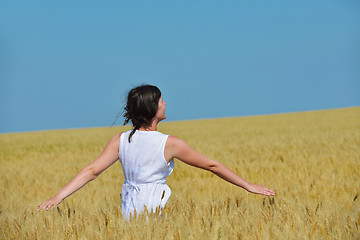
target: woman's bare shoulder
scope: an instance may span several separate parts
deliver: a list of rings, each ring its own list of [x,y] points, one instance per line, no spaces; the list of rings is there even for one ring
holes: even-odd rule
[[[116,140],[120,141],[120,138],[123,132],[121,132],[116,134],[111,138],[111,142],[112,140]]]
[[[183,151],[189,147],[185,141],[177,137],[169,135],[167,140],[166,145],[165,147],[172,153],[170,154],[176,157],[178,154],[178,153]]]
[[[118,147],[120,143],[120,138],[122,134],[122,132],[115,134],[109,141],[107,145],[114,147]]]
[[[183,141],[183,140],[177,137],[170,135],[169,135],[167,139],[167,144],[171,145],[175,145],[180,144],[185,141]]]

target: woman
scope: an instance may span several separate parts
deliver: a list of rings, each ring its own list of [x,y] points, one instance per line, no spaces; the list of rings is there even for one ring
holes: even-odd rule
[[[108,142],[103,151],[96,160],[83,169],[62,189],[53,197],[37,207],[39,212],[42,209],[49,210],[52,206],[56,206],[64,199],[94,179],[106,169],[119,159],[121,162],[125,178],[121,196],[122,200],[122,214],[128,220],[134,213],[135,209],[138,214],[144,211],[144,205],[149,210],[155,211],[156,208],[163,208],[170,196],[171,192],[170,188],[166,184],[166,178],[172,173],[174,165],[174,157],[192,166],[201,168],[210,171],[223,179],[252,193],[270,196],[276,195],[274,191],[260,185],[250,183],[233,172],[224,165],[197,152],[187,145],[183,140],[157,132],[157,127],[158,123],[166,118],[165,112],[166,104],[162,99],[160,90],[157,87],[149,85],[141,85],[131,90],[128,95],[126,107],[124,109],[125,124],[131,121],[133,125],[133,129],[129,131],[117,134]]]

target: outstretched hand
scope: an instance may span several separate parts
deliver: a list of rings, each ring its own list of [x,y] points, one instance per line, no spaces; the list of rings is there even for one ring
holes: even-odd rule
[[[40,211],[41,209],[45,209],[47,212],[52,206],[55,207],[59,204],[60,204],[62,200],[60,199],[56,196],[55,196],[51,198],[40,205],[38,205],[38,207],[37,211]]]
[[[275,196],[275,191],[272,190],[265,187],[265,186],[254,184],[251,183],[246,189],[247,191],[252,193],[257,194],[268,196]]]

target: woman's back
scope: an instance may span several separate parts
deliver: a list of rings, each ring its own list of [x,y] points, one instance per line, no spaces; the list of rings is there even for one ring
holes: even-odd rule
[[[166,178],[172,173],[174,166],[174,162],[172,159],[168,164],[166,161],[164,155],[165,144],[168,136],[156,131],[139,131],[137,130],[131,138],[130,142],[128,141],[131,131],[122,133],[120,138],[119,155],[125,177],[125,181],[122,190],[122,211],[125,218],[129,218],[134,209],[140,214],[143,210],[145,205],[148,210],[154,209],[160,206],[164,207],[171,193],[170,189],[166,184]]]
[[[152,183],[158,181],[165,180],[166,177],[170,175],[173,170],[174,164],[173,160],[167,163],[164,157],[164,153],[165,145],[168,135],[166,135],[156,131],[141,131],[137,130],[131,138],[131,142],[128,141],[130,131],[122,133],[120,141],[119,156],[122,166],[124,172],[125,180],[129,181],[135,184],[139,184]]]

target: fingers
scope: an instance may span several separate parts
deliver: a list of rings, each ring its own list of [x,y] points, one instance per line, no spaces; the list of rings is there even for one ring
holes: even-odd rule
[[[264,186],[260,193],[261,194],[267,196],[275,196],[275,191],[272,190],[265,187]]]
[[[37,208],[38,213],[41,209],[43,209],[46,202],[42,203],[44,204],[38,205],[38,210]]]
[[[40,205],[38,205],[38,210],[37,208],[38,213],[41,209],[45,209],[47,211],[53,206],[55,206],[53,201],[51,200],[53,199],[50,199],[48,200],[42,204]]]
[[[272,190],[264,186],[260,185],[253,184],[251,189],[248,190],[251,192],[257,194],[268,196],[275,196],[275,191]]]

